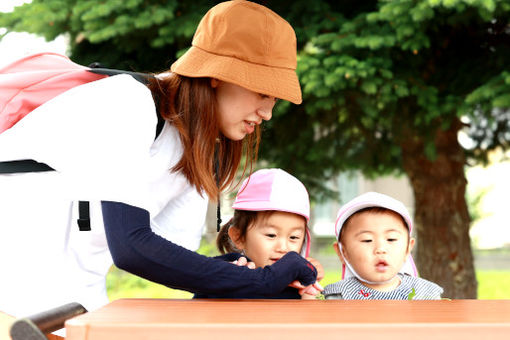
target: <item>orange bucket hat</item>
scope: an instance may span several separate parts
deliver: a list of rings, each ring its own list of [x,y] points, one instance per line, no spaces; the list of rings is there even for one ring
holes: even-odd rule
[[[192,47],[171,66],[171,71],[183,76],[194,77],[209,77],[235,84],[255,92],[290,101],[298,105],[302,102],[301,91],[297,75],[295,71],[297,66],[296,53],[296,38],[295,33],[291,25],[277,14],[262,5],[242,0],[234,0],[221,3],[211,8],[201,20],[194,35],[192,42]]]

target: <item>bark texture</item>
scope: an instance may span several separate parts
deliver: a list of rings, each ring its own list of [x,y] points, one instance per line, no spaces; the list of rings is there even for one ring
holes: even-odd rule
[[[416,261],[420,276],[436,283],[444,288],[443,297],[459,299],[472,299],[477,297],[477,284],[469,233],[470,220],[465,195],[467,181],[464,174],[465,156],[464,151],[458,142],[457,133],[461,125],[457,119],[448,130],[439,129],[434,138],[437,156],[433,161],[424,156],[424,144],[422,140],[409,134],[402,144],[404,168],[409,177],[414,191],[415,201],[415,224],[417,240]]]

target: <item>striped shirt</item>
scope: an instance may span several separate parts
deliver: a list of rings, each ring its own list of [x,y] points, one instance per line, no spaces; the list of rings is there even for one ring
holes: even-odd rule
[[[353,277],[326,286],[323,293],[326,299],[362,300],[439,300],[444,289],[434,283],[424,279],[402,274],[398,274],[401,280],[400,286],[391,291],[380,291],[364,286],[357,278]]]

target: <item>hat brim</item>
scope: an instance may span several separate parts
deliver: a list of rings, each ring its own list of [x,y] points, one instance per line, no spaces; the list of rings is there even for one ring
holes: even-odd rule
[[[232,208],[235,210],[256,211],[278,211],[291,213],[296,214],[302,216],[309,222],[309,216],[302,212],[295,209],[280,206],[277,208],[273,205],[265,201],[257,202],[251,201],[246,204],[242,202],[238,202],[233,204]]]
[[[346,220],[355,213],[365,208],[374,207],[378,207],[385,208],[389,210],[393,211],[401,216],[405,221],[409,230],[409,234],[411,234],[413,229],[412,221],[407,211],[403,208],[394,203],[394,201],[388,200],[381,200],[379,196],[379,199],[370,199],[357,202],[355,204],[347,205],[339,212],[337,219],[335,223],[335,231],[336,239],[339,240],[340,233],[343,226]]]
[[[275,98],[287,100],[295,104],[300,104],[302,100],[300,84],[295,70],[287,68],[282,68],[252,63],[232,57],[219,55],[208,52],[193,45],[185,54],[172,64],[171,71],[183,76],[194,77],[209,77],[235,84],[255,92],[275,97]]]

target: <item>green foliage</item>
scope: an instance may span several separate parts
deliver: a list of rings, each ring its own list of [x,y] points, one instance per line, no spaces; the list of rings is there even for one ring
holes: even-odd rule
[[[72,58],[78,62],[86,64],[98,61],[109,67],[157,71],[166,69],[172,61],[176,59],[178,51],[189,46],[189,42],[200,19],[211,5],[211,1],[204,0],[189,2],[174,0],[165,1],[153,0],[90,0],[86,1],[70,0],[34,0],[30,3],[17,7],[13,13],[0,13],[0,27],[6,27],[10,31],[24,31],[39,34],[50,40],[63,33],[69,36]]]
[[[263,144],[262,156],[298,175],[310,187],[320,188],[322,182],[315,179],[328,178],[329,174],[350,169],[362,169],[365,175],[384,174],[402,171],[401,147],[409,142],[410,137],[420,139],[423,145],[422,154],[431,160],[436,158],[435,131],[447,128],[460,117],[469,116],[476,122],[487,120],[486,129],[473,124],[466,130],[477,145],[466,154],[475,160],[484,160],[488,151],[500,146],[505,147],[510,139],[508,109],[510,98],[509,77],[510,33],[506,25],[510,18],[510,1],[460,1],[378,1],[369,6],[352,2],[350,14],[339,10],[332,1],[324,1],[320,10],[324,17],[333,16],[336,20],[325,29],[319,20],[309,19],[306,27],[322,27],[306,41],[300,55],[298,71],[303,87],[305,109],[286,106],[274,118]],[[298,145],[307,145],[302,150]]]
[[[270,165],[278,166],[292,172],[303,180],[315,198],[331,195],[322,184],[341,170],[360,169],[368,176],[402,172],[402,148],[411,138],[421,141],[424,149],[416,157],[436,158],[435,131],[447,128],[458,119],[468,117],[470,122],[465,129],[476,145],[465,153],[474,161],[486,159],[487,152],[500,146],[506,148],[510,139],[510,91],[509,40],[510,0],[410,0],[387,1],[280,0],[276,1],[259,1],[287,19],[295,29],[298,40],[298,72],[303,89],[304,103],[299,107],[286,102],[279,104],[264,132],[260,157]],[[163,71],[188,47],[197,24],[206,10],[219,1],[139,0],[34,0],[10,13],[0,15],[0,26],[12,31],[28,31],[52,39],[61,34],[69,35],[73,60],[84,64],[97,61],[107,66],[142,71]]]
[[[510,271],[484,270],[476,270],[476,275],[478,283],[478,299],[510,299],[510,293],[508,289],[510,285]]]
[[[471,225],[472,225],[482,218],[486,217],[486,212],[485,214],[482,208],[482,202],[485,196],[493,187],[483,188],[471,191],[468,190],[466,193],[466,200],[468,205],[470,217]]]

